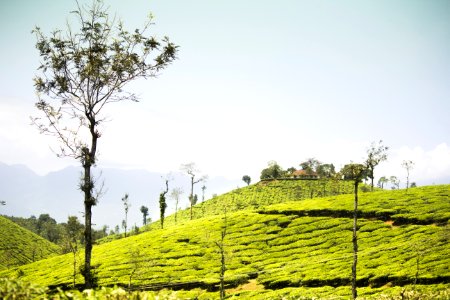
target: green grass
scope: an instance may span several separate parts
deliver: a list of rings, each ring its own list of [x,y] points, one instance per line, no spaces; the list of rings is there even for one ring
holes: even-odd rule
[[[292,181],[267,183],[270,187],[260,186],[262,194],[275,195],[276,183],[286,196],[278,196],[277,201],[268,200],[259,206],[232,212],[233,206],[227,209],[227,232],[225,243],[227,269],[225,279],[227,288],[234,288],[253,279],[259,284],[261,290],[228,292],[242,299],[280,299],[284,297],[336,297],[345,299],[351,296],[350,283],[352,256],[352,221],[350,217],[353,204],[353,195],[342,195],[322,198],[290,200],[287,190]],[[449,185],[443,185],[395,191],[382,191],[360,194],[359,246],[358,279],[360,294],[367,298],[378,297],[382,294],[398,295],[406,285],[415,283],[427,293],[448,293],[450,277],[450,256],[448,219],[450,210]],[[212,205],[217,206],[216,214],[190,221],[184,218],[162,230],[155,224],[149,226],[147,232],[95,246],[93,252],[93,263],[101,286],[128,285],[131,273],[135,270],[131,283],[133,287],[159,290],[165,288],[169,291],[183,289],[175,292],[178,298],[192,298],[197,296],[201,299],[218,298],[217,286],[219,282],[220,254],[216,242],[220,241],[221,228],[224,224],[224,215],[219,213],[224,206],[216,200],[202,204],[212,211]],[[70,285],[72,281],[72,255],[62,255],[0,272],[0,277],[20,277],[24,280],[45,286]],[[222,197],[234,202],[224,201],[226,205],[240,201],[235,191]],[[249,190],[255,190],[257,186],[239,189],[248,201]],[[78,275],[77,282],[82,284],[82,277]]]
[[[1,216],[0,217],[0,270],[6,269],[22,265],[48,257],[59,254],[61,249],[56,245],[48,241],[11,221]]]

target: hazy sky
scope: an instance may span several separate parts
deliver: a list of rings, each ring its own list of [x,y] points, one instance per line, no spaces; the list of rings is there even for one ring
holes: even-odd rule
[[[450,1],[253,1],[111,0],[106,2],[131,30],[141,26],[150,11],[156,18],[151,34],[161,37],[167,35],[180,47],[179,58],[157,78],[135,82],[128,87],[141,96],[141,103],[120,103],[110,106],[107,113],[110,119],[99,142],[99,165],[167,172],[178,171],[180,164],[194,161],[205,174],[235,178],[248,174],[256,181],[268,161],[276,160],[285,168],[296,166],[310,156],[338,167],[351,161],[362,161],[370,142],[382,139],[390,149],[389,160],[376,170],[376,175],[397,175],[403,179],[405,173],[400,166],[401,160],[410,159],[417,162],[411,180],[426,183],[450,183]],[[0,49],[0,162],[25,164],[41,174],[78,162],[56,158],[49,148],[53,140],[40,134],[29,123],[29,116],[37,112],[34,108],[35,97],[32,80],[39,62],[32,29],[36,24],[45,32],[64,27],[74,7],[75,1],[35,0],[0,1],[0,23],[2,42]]]

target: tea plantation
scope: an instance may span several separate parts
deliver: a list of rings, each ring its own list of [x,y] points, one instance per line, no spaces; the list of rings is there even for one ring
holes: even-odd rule
[[[60,247],[48,241],[26,229],[21,227],[15,223],[1,216],[0,217],[0,270],[6,269],[17,266],[40,260],[47,257],[56,255],[60,253]]]
[[[309,299],[313,298],[348,299],[351,295],[350,281],[352,258],[352,216],[353,196],[349,194],[317,198],[303,197],[305,188],[297,190],[297,194],[291,191],[295,181],[272,181],[240,189],[198,205],[196,219],[188,221],[188,211],[179,212],[176,225],[171,215],[166,228],[160,230],[158,222],[151,225],[141,234],[96,245],[93,251],[93,261],[99,286],[108,287],[120,286],[137,291],[126,295],[138,300],[143,294],[150,299],[217,299],[221,264],[218,244],[221,239],[221,232],[226,229],[224,244],[226,263],[225,281],[228,299]],[[368,299],[393,299],[402,295],[418,295],[424,299],[448,299],[450,292],[450,247],[448,241],[450,234],[448,221],[450,216],[450,186],[442,185],[401,190],[360,193],[360,214],[358,236],[359,249],[358,272],[358,295]],[[71,288],[73,279],[73,256],[69,254],[49,258],[26,265],[0,271],[0,277],[16,278],[53,289],[57,287]],[[99,300],[106,294],[121,290],[104,289],[91,293],[98,293]],[[76,273],[76,284],[81,284],[84,278]]]

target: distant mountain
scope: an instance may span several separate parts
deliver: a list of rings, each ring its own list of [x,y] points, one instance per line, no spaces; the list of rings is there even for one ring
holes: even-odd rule
[[[76,167],[70,167],[42,176],[38,175],[24,165],[7,165],[0,162],[0,200],[6,201],[6,205],[0,207],[0,214],[24,217],[37,216],[46,212],[59,222],[66,222],[68,215],[77,215],[81,220],[84,209],[82,194],[78,188],[81,173],[81,169]],[[103,195],[100,197],[98,205],[93,208],[93,223],[99,228],[104,225],[108,225],[112,229],[117,225],[121,224],[124,217],[124,211],[121,199],[128,192],[131,205],[128,217],[130,227],[135,224],[139,226],[142,225],[142,215],[139,208],[143,205],[149,207],[149,216],[154,220],[159,219],[159,194],[164,187],[163,174],[144,170],[125,170],[108,168],[102,169],[96,168],[97,187],[104,183]],[[242,181],[230,180],[220,177],[213,177],[206,181],[205,199],[211,198],[212,194],[222,194],[235,188],[239,185],[246,185]],[[182,173],[173,173],[173,179],[169,184],[169,188],[180,187],[184,190],[180,203],[181,208],[188,207],[188,196],[190,189],[190,179]],[[195,192],[202,200],[202,182],[195,186]],[[169,197],[167,214],[174,212],[174,202]]]

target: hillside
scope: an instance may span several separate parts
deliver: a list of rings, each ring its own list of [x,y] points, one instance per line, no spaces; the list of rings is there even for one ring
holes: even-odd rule
[[[222,228],[226,226],[225,246],[226,266],[225,280],[228,294],[241,298],[264,299],[286,295],[292,296],[349,297],[351,293],[349,285],[352,259],[351,231],[352,227],[351,210],[353,200],[352,195],[344,195],[272,204],[260,203],[265,199],[274,202],[269,195],[281,195],[273,188],[262,185],[244,188],[227,196],[237,201],[245,201],[236,194],[246,194],[251,189],[261,188],[261,192],[269,196],[256,200],[257,209],[247,209],[215,215],[189,221],[185,219],[163,230],[153,229],[139,235],[94,246],[93,259],[100,285],[105,286],[119,284],[127,287],[132,273],[131,285],[138,288],[158,290],[164,288],[179,290],[176,294],[179,298],[197,297],[204,299],[218,298],[220,259],[219,246]],[[428,291],[443,291],[448,295],[450,287],[450,249],[448,245],[450,208],[450,186],[444,185],[393,191],[383,191],[360,194],[360,201],[358,282],[360,295],[370,297],[385,293],[398,295],[405,285],[417,284],[414,289]],[[22,279],[47,286],[70,285],[72,281],[71,255],[63,255],[40,261],[14,269],[0,272],[0,276],[16,276],[20,269]],[[285,187],[285,182],[272,182],[281,189]],[[223,206],[216,202],[217,209],[223,211]],[[82,277],[78,274],[77,282],[82,283]]]
[[[348,194],[353,192],[353,184],[349,181],[323,180],[267,180],[245,187],[236,189],[230,192],[214,197],[211,199],[193,206],[193,220],[207,216],[218,215],[224,214],[224,206],[228,213],[237,211],[248,210],[255,210],[268,205],[290,201],[295,201],[333,195]],[[177,221],[186,220],[190,220],[190,209],[185,209],[177,213]],[[167,227],[175,224],[175,213],[166,218],[165,223]],[[151,227],[155,229],[159,227],[159,222],[154,222]]]
[[[54,256],[60,253],[60,249],[57,245],[53,244],[28,230],[23,228],[11,221],[1,216],[0,217],[0,270],[18,266],[43,259],[52,256]]]

